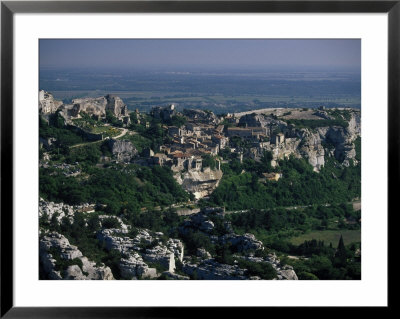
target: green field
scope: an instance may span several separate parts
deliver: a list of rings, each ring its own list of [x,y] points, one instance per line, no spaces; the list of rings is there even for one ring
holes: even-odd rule
[[[103,134],[106,136],[113,137],[118,135],[122,132],[118,129],[110,126],[101,126],[99,127],[95,127],[91,128],[90,132],[92,133],[99,134]]]
[[[311,239],[321,240],[325,242],[325,244],[329,244],[331,242],[333,246],[337,245],[341,234],[342,234],[345,245],[348,245],[354,242],[361,242],[361,230],[326,230],[324,231],[314,231],[301,235],[297,237],[294,237],[289,240],[292,244],[298,245],[302,244],[305,240],[313,240]]]

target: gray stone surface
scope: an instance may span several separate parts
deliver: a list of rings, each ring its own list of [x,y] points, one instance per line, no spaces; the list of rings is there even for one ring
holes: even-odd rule
[[[188,171],[183,173],[179,172],[173,175],[177,181],[185,190],[194,194],[197,200],[211,194],[219,184],[223,174],[222,170],[213,169],[212,170],[208,167],[201,171]]]
[[[70,244],[68,240],[62,235],[55,232],[45,234],[40,240],[39,245],[39,257],[43,267],[43,269],[49,279],[62,280],[60,279],[71,280],[113,280],[114,278],[110,268],[105,266],[104,264],[98,265],[82,255],[82,252],[75,246]],[[52,254],[52,249],[57,250],[59,253],[61,259],[70,260],[79,259],[82,264],[82,270],[79,265],[74,265],[68,266],[66,270],[62,273],[56,269],[57,261]]]
[[[145,229],[140,229],[137,235],[133,238],[126,236],[128,229],[102,229],[97,235],[98,240],[105,244],[106,249],[110,250],[115,249],[119,251],[123,256],[119,265],[121,273],[125,279],[134,279],[138,277],[148,277],[152,278],[162,275],[156,269],[149,266],[148,263],[154,264],[155,263],[163,267],[171,273],[175,271],[175,259],[183,261],[184,248],[181,240],[169,238],[164,245],[162,238],[163,233],[157,232],[151,232]]]
[[[222,264],[210,259],[202,261],[198,264],[185,263],[183,266],[183,272],[190,276],[192,276],[196,279],[209,280],[243,280],[248,278],[245,275],[245,270],[240,268],[236,265],[232,265]]]
[[[109,142],[110,148],[112,153],[119,161],[123,161],[128,162],[130,161],[138,155],[138,152],[135,146],[128,140],[122,140],[110,139]]]

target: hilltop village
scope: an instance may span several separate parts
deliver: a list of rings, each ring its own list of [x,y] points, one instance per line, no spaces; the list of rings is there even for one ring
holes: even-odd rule
[[[41,90],[39,97],[40,133],[39,131],[41,183],[53,184],[56,189],[42,185],[39,207],[41,276],[45,279],[132,279],[151,278],[174,279],[298,279],[293,267],[284,262],[251,233],[236,233],[229,216],[236,204],[223,190],[231,181],[247,178],[254,194],[275,186],[278,181],[292,181],[294,177],[286,167],[290,161],[303,160],[311,167],[309,174],[319,174],[328,163],[334,163],[336,170],[356,167],[361,162],[356,150],[361,134],[360,111],[355,109],[327,109],[323,106],[313,109],[266,109],[249,112],[217,115],[208,110],[188,109],[178,110],[175,104],[153,107],[148,114],[129,110],[121,98],[113,95],[94,98],[80,98],[68,103],[56,100],[51,93]],[[143,221],[155,211],[160,214],[168,210],[158,228],[147,227]],[[84,243],[70,231],[75,228],[88,233]],[[121,174],[114,187],[112,179],[103,183],[103,176],[113,177],[115,169]],[[128,185],[120,191],[125,177]],[[329,176],[339,179],[333,170]],[[118,187],[118,196],[111,192]],[[354,221],[348,216],[347,225]],[[237,176],[231,172],[238,168]],[[166,228],[170,234],[160,231]],[[168,225],[165,216],[171,219]]]

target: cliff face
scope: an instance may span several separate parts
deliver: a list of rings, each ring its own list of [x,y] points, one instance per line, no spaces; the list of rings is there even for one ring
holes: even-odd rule
[[[115,117],[120,118],[128,115],[128,110],[126,105],[119,96],[110,95],[94,98],[84,98],[74,99],[71,104],[63,104],[63,102],[55,100],[52,94],[44,91],[39,91],[39,112],[44,115],[54,113],[59,110],[61,115],[68,121],[80,117],[79,113],[84,112],[88,114],[101,117],[105,117],[106,111],[110,111]]]
[[[42,91],[39,92],[39,112],[42,114],[50,114],[56,112],[57,110],[63,103],[62,101],[55,100],[52,94],[49,93],[42,90]]]
[[[213,112],[207,112],[202,110],[194,109],[183,109],[183,114],[188,118],[197,122],[201,122],[209,124],[217,124],[221,121],[220,120]]]
[[[40,260],[43,266],[43,270],[49,279],[58,280],[113,280],[114,278],[110,268],[103,264],[99,266],[94,262],[83,256],[81,251],[77,247],[70,244],[68,240],[62,235],[55,232],[44,234],[44,236],[40,239],[39,248],[40,246],[39,252]],[[76,264],[69,265],[66,269],[60,269],[56,266],[63,261],[74,261]]]
[[[333,156],[345,166],[349,166],[351,162],[358,164],[355,158],[356,154],[354,141],[361,135],[360,111],[352,111],[350,119],[348,121],[348,127],[336,126],[322,126],[315,129],[306,128],[286,127],[288,128],[280,127],[286,133],[286,137],[282,143],[276,144],[268,142],[263,144],[262,148],[267,150],[272,152],[273,158],[272,165],[275,166],[277,161],[293,154],[296,158],[305,158],[313,166],[315,171],[319,171],[325,164],[325,155]],[[247,119],[252,115],[246,115]],[[262,149],[258,153],[262,154]]]
[[[247,114],[239,118],[239,124],[245,127],[262,127],[267,129],[268,134],[272,134],[271,133],[274,129],[278,129],[282,131],[286,131],[287,129],[287,123],[283,121],[261,114],[251,113],[253,114]]]
[[[212,170],[209,168],[205,168],[203,172],[201,171],[192,171],[184,172],[182,177],[180,172],[174,175],[174,176],[178,183],[187,191],[193,193],[197,200],[211,194],[218,185],[221,179],[223,174],[221,170]]]
[[[102,117],[106,116],[106,111],[110,111],[112,114],[118,118],[128,115],[128,111],[127,107],[120,97],[108,95],[103,97],[93,98],[88,98],[74,99],[71,104],[63,106],[63,110],[65,115],[70,118],[78,118],[81,111],[85,113]]]
[[[128,115],[128,111],[127,106],[122,100],[119,96],[108,95],[105,97],[107,101],[106,107],[106,111],[107,110],[111,111],[116,117],[126,116]]]
[[[125,229],[120,229],[116,228],[110,229],[102,229],[97,235],[97,239],[102,242],[107,250],[115,249],[121,253],[123,257],[119,263],[119,268],[123,279],[137,279],[138,277],[147,278],[155,278],[160,276],[161,274],[157,272],[156,268],[150,267],[149,264],[158,263],[165,267],[170,273],[174,273],[175,269],[175,259],[182,262],[184,251],[183,243],[179,240],[170,238],[164,243],[161,238],[164,234],[151,232],[146,229],[140,229],[137,235],[133,237],[127,236],[129,226],[125,225]]]
[[[137,156],[138,152],[134,145],[128,140],[120,140],[110,139],[109,144],[112,154],[119,160],[126,162],[128,162],[133,158]]]

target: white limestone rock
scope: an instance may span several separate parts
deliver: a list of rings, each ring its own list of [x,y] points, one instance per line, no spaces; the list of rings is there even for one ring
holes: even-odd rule
[[[198,248],[196,254],[196,256],[201,258],[204,259],[209,259],[211,258],[211,254],[203,248]]]
[[[41,218],[45,216],[47,216],[47,220],[50,222],[55,221],[59,224],[63,218],[66,217],[69,219],[72,224],[73,220],[74,212],[74,207],[63,203],[60,203],[48,202],[41,198],[39,200],[39,218]],[[54,220],[53,218],[54,215]]]
[[[140,276],[154,277],[161,275],[147,269],[152,269],[145,263],[156,263],[163,266],[170,272],[174,272],[175,268],[175,258],[181,261],[183,260],[183,245],[181,241],[177,239],[170,239],[164,244],[161,238],[164,234],[160,233],[151,233],[145,229],[139,229],[137,235],[133,238],[124,235],[124,231],[120,229],[103,229],[98,232],[97,237],[105,246],[107,250],[116,249],[124,256],[121,260],[119,267],[121,272],[125,278],[131,279]]]
[[[178,239],[169,238],[166,244],[166,245],[168,249],[169,250],[174,253],[175,258],[182,262],[184,255],[184,246],[182,242]]]
[[[43,90],[39,91],[39,112],[42,114],[48,114],[55,113],[58,109],[63,103],[62,101],[55,100],[53,95],[50,93]]]
[[[69,122],[71,119],[80,118],[80,111],[90,115],[95,115],[99,117],[106,117],[106,111],[110,111],[113,115],[119,119],[121,119],[126,116],[128,116],[128,111],[127,107],[120,97],[110,95],[100,97],[92,98],[80,98],[72,100],[72,103],[63,105],[60,107],[61,113]]]
[[[110,268],[102,264],[99,266],[94,262],[89,261],[88,258],[84,257],[81,252],[76,246],[70,244],[68,240],[62,235],[52,231],[41,238],[39,244],[39,255],[42,267],[48,278],[60,280],[61,279],[86,280],[113,280],[114,278]],[[57,250],[61,259],[70,260],[78,259],[82,264],[82,270],[79,265],[71,265],[62,273],[56,270],[57,261],[52,254],[52,249]]]
[[[174,174],[174,177],[181,186],[187,191],[193,193],[197,200],[211,194],[219,184],[223,174],[222,170],[214,169],[212,170],[208,167],[201,171],[192,171],[192,170],[183,173],[183,177],[181,176],[181,172]]]
[[[138,155],[138,151],[134,145],[128,140],[122,140],[110,139],[109,142],[110,148],[112,153],[119,161],[123,161],[128,162],[132,159],[136,157]]]
[[[119,265],[120,270],[122,278],[130,280],[134,279],[138,279],[139,277],[144,278],[154,278],[158,276],[157,272],[155,268],[150,268],[143,260],[141,256],[137,253],[133,253],[125,258],[121,258]]]
[[[254,235],[249,233],[247,233],[243,235],[239,235],[232,233],[231,234],[227,234],[223,235],[220,239],[221,243],[224,244],[228,243],[232,245],[233,248],[239,252],[243,252],[260,250],[264,250],[264,247],[262,242],[256,239]]]
[[[188,275],[196,279],[209,280],[242,280],[247,279],[245,274],[245,270],[240,268],[236,265],[232,265],[222,264],[210,259],[202,261],[198,264],[184,263],[182,271]]]
[[[166,271],[161,274],[164,275],[167,279],[180,280],[190,280],[190,277],[169,272],[170,271]]]
[[[169,272],[174,272],[175,268],[175,264],[174,253],[168,250],[165,246],[161,245],[157,245],[157,246],[150,249],[146,249],[145,253],[142,256],[144,260],[150,262],[159,264],[166,268]]]

